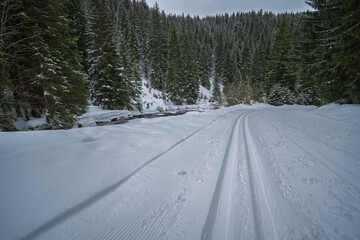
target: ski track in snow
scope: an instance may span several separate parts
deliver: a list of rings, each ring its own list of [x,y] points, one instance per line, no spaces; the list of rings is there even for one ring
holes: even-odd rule
[[[209,123],[177,142],[161,153],[145,162],[126,177],[59,215],[26,235],[23,239],[165,239],[242,240],[343,239],[360,239],[360,164],[359,157],[360,126],[349,121],[345,122],[325,115],[324,111],[317,112],[310,108],[295,106],[281,108],[265,107],[237,109],[221,114]],[[94,137],[90,136],[83,141],[94,141]],[[353,141],[343,143],[347,137]]]
[[[65,220],[69,218],[78,212],[79,212],[91,205],[95,203],[103,198],[107,197],[107,195],[114,191],[118,188],[125,183],[140,171],[147,167],[148,165],[157,160],[184,142],[212,125],[219,119],[232,113],[232,111],[228,112],[228,113],[221,115],[215,119],[205,126],[179,141],[163,152],[146,162],[125,178],[114,184],[108,187],[86,200],[54,218],[46,223],[23,238],[24,239],[34,239],[46,232],[53,227],[59,224]],[[90,235],[86,239],[92,238]],[[51,239],[56,238],[54,235]],[[43,239],[48,239],[47,237]]]
[[[230,236],[227,236],[229,226],[231,226],[233,222],[230,218],[231,204],[232,198],[231,194],[232,194],[234,190],[232,186],[233,182],[232,179],[234,174],[232,170],[235,170],[234,164],[236,162],[239,133],[239,124],[244,115],[241,115],[236,121],[232,129],[230,138],[229,139],[225,155],[223,159],[215,189],[210,206],[208,215],[206,219],[205,226],[202,235],[202,239],[210,239],[214,238],[223,239],[230,239]],[[221,207],[225,208],[225,211],[219,211],[220,205],[220,201],[223,203]],[[223,213],[223,216],[219,216],[219,213]],[[226,192],[225,186],[229,189]]]

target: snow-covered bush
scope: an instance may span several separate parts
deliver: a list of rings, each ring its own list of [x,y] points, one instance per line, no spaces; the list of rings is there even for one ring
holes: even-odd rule
[[[289,89],[285,87],[281,87],[280,85],[275,85],[270,91],[269,95],[267,99],[268,103],[273,105],[278,106],[285,104],[293,104],[295,103],[295,99],[294,95]]]
[[[297,92],[297,96],[295,100],[295,103],[301,105],[313,105],[320,106],[325,104],[323,100],[322,101],[317,93],[317,89],[313,89],[312,87],[308,87],[306,88],[298,89]]]

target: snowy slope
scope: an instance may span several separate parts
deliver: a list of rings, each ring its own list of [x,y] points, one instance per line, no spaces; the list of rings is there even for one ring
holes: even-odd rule
[[[122,125],[74,129],[66,131],[42,131],[7,133],[0,133],[0,239],[18,239],[25,236],[31,239],[239,239],[360,239],[360,159],[360,128],[358,121],[360,114],[360,105],[330,105],[319,108],[299,106],[274,107],[263,104],[250,106],[239,106],[202,112],[190,112],[182,116],[150,119],[138,119]]]
[[[199,91],[199,98],[196,104],[190,105],[185,104],[181,105],[176,105],[170,101],[165,101],[163,98],[163,93],[150,87],[147,79],[142,79],[142,87],[140,96],[141,100],[142,111],[140,112],[137,110],[132,111],[126,110],[105,110],[100,107],[90,104],[87,112],[81,116],[79,118],[77,122],[74,126],[76,128],[79,126],[83,127],[96,126],[98,122],[110,122],[115,119],[125,118],[144,113],[171,112],[182,110],[196,110],[213,109],[215,108],[214,103],[209,102],[212,97],[212,92],[201,85]],[[27,121],[19,119],[13,124],[15,128],[20,131],[48,129],[52,127],[47,123],[45,117],[40,118],[32,118]]]

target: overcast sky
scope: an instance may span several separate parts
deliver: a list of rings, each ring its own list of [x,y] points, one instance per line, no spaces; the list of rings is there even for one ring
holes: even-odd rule
[[[245,12],[253,10],[257,11],[258,10],[262,9],[265,11],[272,11],[276,13],[288,11],[288,12],[292,11],[293,12],[310,10],[311,8],[305,4],[304,0],[146,0],[151,8],[157,1],[161,10],[165,10],[166,13],[171,13],[180,14],[184,13],[185,15],[190,14],[191,16],[198,15],[201,17],[208,15],[222,14],[228,12],[228,13],[237,12]]]

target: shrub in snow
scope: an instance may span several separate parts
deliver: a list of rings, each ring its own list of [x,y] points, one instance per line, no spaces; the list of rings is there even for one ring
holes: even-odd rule
[[[157,108],[157,112],[158,111],[162,113],[166,111],[165,110],[162,106],[158,106]]]
[[[306,88],[300,89],[297,91],[298,93],[296,98],[295,101],[296,104],[305,105],[313,105],[320,106],[325,104],[320,98],[317,93],[316,88],[315,91],[312,87],[308,87]]]
[[[287,88],[286,87],[282,87],[279,85],[275,85],[270,91],[267,101],[268,101],[268,103],[273,105],[278,106],[285,104],[294,104],[295,100],[294,94]]]

